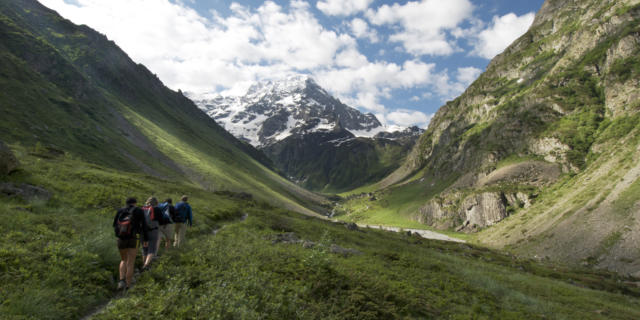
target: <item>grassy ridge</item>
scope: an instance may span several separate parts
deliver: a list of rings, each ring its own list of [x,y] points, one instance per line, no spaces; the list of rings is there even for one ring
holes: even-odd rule
[[[133,172],[144,172],[153,176],[184,180],[207,189],[226,190],[247,190],[263,199],[267,199],[301,212],[312,213],[307,207],[313,207],[323,199],[301,188],[272,172],[269,160],[260,152],[230,135],[180,93],[169,90],[144,66],[136,64],[110,40],[85,26],[76,26],[33,0],[0,1],[0,45],[2,58],[0,76],[0,85],[7,90],[0,91],[0,98],[4,119],[0,124],[0,138],[6,142],[33,146],[37,143],[66,152],[98,165]]]

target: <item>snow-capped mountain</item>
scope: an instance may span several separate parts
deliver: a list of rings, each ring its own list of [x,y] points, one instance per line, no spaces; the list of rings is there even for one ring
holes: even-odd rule
[[[364,114],[356,109],[344,104],[324,90],[311,78],[305,75],[294,75],[279,81],[259,82],[250,87],[244,96],[226,97],[219,95],[199,95],[189,94],[190,98],[203,110],[233,135],[248,142],[258,148],[263,148],[295,134],[303,134],[317,132],[329,132],[334,130],[345,129],[357,137],[372,137],[382,132],[400,131],[406,129],[399,127],[387,128],[382,125],[374,115],[370,113]]]
[[[197,105],[233,135],[248,142],[265,153],[279,170],[292,180],[310,189],[328,192],[346,190],[379,180],[397,168],[424,129],[383,126],[372,113],[365,114],[333,97],[307,76],[296,75],[279,81],[257,83],[250,87],[245,95],[236,97],[225,97],[218,95],[201,95],[187,94]]]

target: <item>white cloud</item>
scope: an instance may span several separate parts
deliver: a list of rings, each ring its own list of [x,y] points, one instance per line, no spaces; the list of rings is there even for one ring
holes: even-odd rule
[[[310,12],[308,2],[292,0],[289,12],[270,0],[254,10],[236,3],[230,6],[232,14],[225,18],[215,15],[210,19],[202,17],[194,10],[180,2],[174,3],[168,0],[145,1],[141,0],[77,0],[73,5],[61,0],[42,0],[43,4],[56,10],[75,23],[88,25],[107,35],[121,47],[136,61],[144,63],[170,87],[195,92],[210,91],[218,87],[230,89],[239,83],[261,79],[276,78],[295,72],[333,65],[336,55],[343,50],[352,48],[357,44],[351,36],[325,29]]]
[[[316,7],[321,11],[327,15],[338,16],[347,16],[366,10],[369,6],[373,0],[321,0],[317,2]]]
[[[456,79],[461,83],[467,86],[469,85],[478,78],[478,77],[482,72],[482,70],[474,67],[462,67],[457,69],[457,74]]]
[[[500,17],[494,15],[492,25],[478,34],[474,49],[471,54],[490,59],[500,53],[519,37],[526,32],[533,22],[535,15],[534,13],[528,13],[518,17],[515,13],[510,13]]]
[[[355,18],[350,21],[347,33],[342,33],[325,28],[312,13],[309,4],[304,1],[292,0],[288,10],[272,1],[263,2],[257,9],[234,3],[230,6],[231,15],[224,17],[215,12],[209,17],[204,17],[181,1],[161,0],[75,0],[72,5],[65,0],[40,0],[44,4],[77,24],[86,24],[111,38],[136,61],[144,64],[169,87],[195,93],[214,92],[230,95],[241,95],[256,81],[278,79],[294,73],[309,73],[325,88],[349,105],[373,111],[379,114],[390,114],[389,123],[408,122],[400,113],[391,113],[381,101],[393,98],[394,90],[420,89],[425,91],[419,95],[424,98],[440,97],[449,98],[462,92],[475,73],[472,69],[459,70],[455,81],[450,80],[446,70],[437,72],[435,64],[422,61],[418,59],[395,62],[381,60],[371,61],[360,51],[355,37],[365,37],[372,41],[377,38],[375,30],[364,20]],[[399,24],[404,30],[449,30],[459,23],[441,20],[434,22],[420,22],[419,16],[407,13],[404,6],[383,6],[372,18],[379,23]],[[371,0],[361,2],[349,2],[352,8],[365,11]],[[451,0],[439,6],[454,10],[453,2],[463,6],[468,0]],[[406,5],[434,6],[434,0],[411,2]],[[467,12],[459,10],[455,20],[463,19]],[[319,1],[329,6],[334,1]],[[438,18],[429,13],[425,18]],[[384,54],[385,49],[381,48],[379,54]]]
[[[358,18],[354,18],[351,22],[349,26],[353,35],[357,38],[367,38],[370,42],[375,43],[379,41],[377,33],[374,29],[369,28],[368,23],[362,19]]]
[[[402,65],[386,62],[368,62],[357,67],[337,68],[318,71],[315,75],[320,85],[332,92],[351,105],[377,112],[384,112],[385,108],[380,102],[380,98],[390,97],[390,91],[394,89],[403,89],[419,87],[425,87],[433,83],[435,65],[415,60],[409,60]]]
[[[419,2],[412,1],[402,5],[396,3],[391,6],[385,4],[376,10],[369,9],[366,15],[374,25],[401,25],[401,30],[390,36],[389,40],[393,42],[400,42],[406,51],[415,55],[448,55],[458,50],[454,41],[447,40],[447,31],[454,31],[460,23],[472,17],[473,6],[469,0],[424,0]]]
[[[422,112],[414,110],[401,109],[397,109],[385,115],[386,120],[398,125],[406,127],[413,126],[417,126],[423,128],[427,127],[433,115],[428,115]]]
[[[421,98],[417,96],[412,96],[410,99],[410,101],[416,102],[421,100]]]

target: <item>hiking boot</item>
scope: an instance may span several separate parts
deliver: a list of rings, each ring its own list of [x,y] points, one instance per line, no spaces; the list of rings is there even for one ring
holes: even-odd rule
[[[126,286],[126,281],[124,280],[120,280],[118,283],[117,290],[121,290],[125,288]]]

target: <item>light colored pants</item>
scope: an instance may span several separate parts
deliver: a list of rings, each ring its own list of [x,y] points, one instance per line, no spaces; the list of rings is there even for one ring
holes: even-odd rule
[[[162,239],[165,239],[166,243],[170,243],[173,236],[174,236],[173,225],[174,224],[168,224],[164,225],[160,225],[158,230],[159,230],[158,244],[158,248],[160,247],[160,243]]]
[[[174,247],[180,247],[184,241],[185,236],[187,227],[187,223],[174,223]]]

